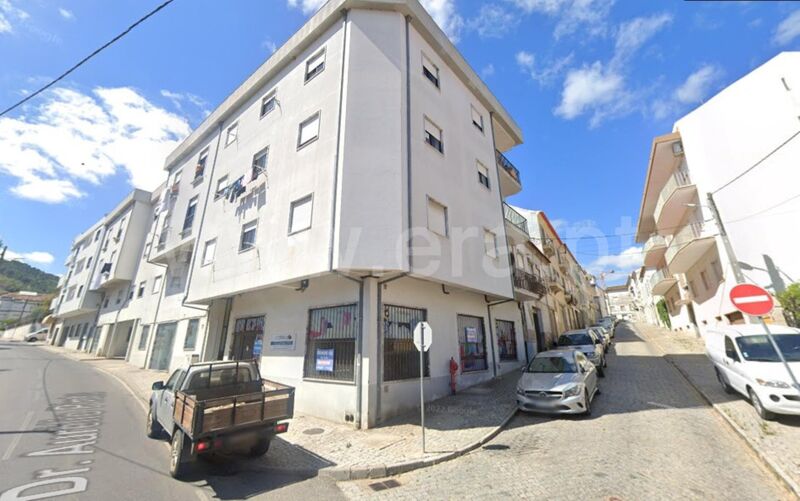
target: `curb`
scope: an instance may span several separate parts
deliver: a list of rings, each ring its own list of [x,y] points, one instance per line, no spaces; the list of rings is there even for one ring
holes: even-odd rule
[[[325,475],[337,481],[343,481],[386,478],[416,470],[429,467],[458,458],[480,447],[490,441],[502,431],[516,414],[517,410],[516,405],[513,410],[506,416],[500,424],[477,441],[455,451],[429,458],[413,460],[389,465],[382,464],[369,466],[345,467],[331,467],[320,470],[320,474]]]
[[[689,384],[700,396],[728,425],[747,445],[756,456],[784,485],[788,489],[797,497],[800,498],[800,486],[775,462],[760,448],[760,446],[749,437],[739,424],[719,408],[692,379],[687,372],[683,369],[673,360],[672,356],[666,353],[659,343],[655,342],[654,344],[662,354],[665,360],[678,371]]]

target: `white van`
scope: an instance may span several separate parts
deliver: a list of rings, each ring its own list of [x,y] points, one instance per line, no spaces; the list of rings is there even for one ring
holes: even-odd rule
[[[738,392],[749,398],[759,415],[764,419],[773,419],[775,414],[800,415],[800,389],[793,387],[791,378],[760,325],[736,325],[732,326],[707,328],[705,339],[707,355],[714,365],[717,377],[724,390],[728,393]],[[796,378],[800,378],[800,330],[784,326],[772,325],[770,329],[776,342],[781,350]]]

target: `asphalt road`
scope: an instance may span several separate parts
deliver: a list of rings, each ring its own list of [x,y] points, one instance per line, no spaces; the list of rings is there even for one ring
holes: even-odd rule
[[[146,438],[144,428],[145,412],[142,405],[116,380],[91,366],[25,343],[0,342],[0,489],[0,501],[23,499],[181,500],[230,499],[339,499],[341,494],[333,481],[310,471],[262,466],[263,462],[225,458],[198,462],[186,482],[176,481],[168,475],[169,452],[165,442]],[[282,455],[281,445],[274,443],[269,455]]]

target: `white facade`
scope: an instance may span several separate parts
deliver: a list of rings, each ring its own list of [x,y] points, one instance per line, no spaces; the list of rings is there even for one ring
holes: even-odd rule
[[[637,239],[645,244],[645,265],[657,270],[651,282],[652,293],[666,298],[673,329],[703,329],[708,326],[748,322],[731,304],[727,293],[736,282],[732,272],[731,258],[726,251],[709,207],[708,193],[712,194],[736,256],[748,281],[778,292],[800,275],[800,260],[794,251],[800,243],[800,235],[787,229],[796,227],[796,214],[800,206],[797,189],[800,178],[796,160],[800,154],[800,141],[796,136],[800,113],[800,52],[783,52],[728,87],[699,107],[676,122],[673,133],[654,140],[639,223]],[[776,315],[774,321],[782,321],[781,315]]]

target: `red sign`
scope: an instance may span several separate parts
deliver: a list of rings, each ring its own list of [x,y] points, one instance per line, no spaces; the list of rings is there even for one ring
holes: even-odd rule
[[[774,300],[767,290],[761,287],[750,284],[739,284],[732,289],[729,296],[734,306],[743,313],[754,316],[763,316],[769,314],[772,310],[774,306]]]

